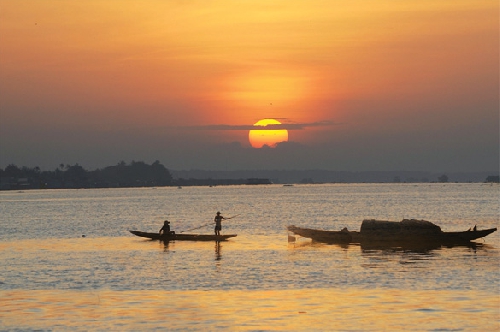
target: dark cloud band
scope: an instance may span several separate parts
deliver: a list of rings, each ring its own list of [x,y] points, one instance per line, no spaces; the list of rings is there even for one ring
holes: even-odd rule
[[[303,130],[307,128],[314,127],[321,127],[339,125],[331,121],[317,121],[319,122],[303,123],[298,123],[276,124],[269,124],[265,126],[243,125],[234,125],[218,124],[212,125],[192,126],[180,127],[184,129],[201,130],[256,130],[254,129],[263,130],[279,130],[283,129],[290,130]]]

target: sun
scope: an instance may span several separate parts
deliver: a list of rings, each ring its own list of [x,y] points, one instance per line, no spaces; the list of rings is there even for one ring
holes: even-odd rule
[[[262,148],[263,146],[267,146],[272,148],[276,147],[278,143],[288,141],[288,131],[285,129],[276,129],[278,130],[270,129],[265,129],[253,130],[253,129],[249,131],[249,142],[253,148]],[[268,125],[274,125],[281,124],[280,122],[274,119],[262,119],[253,125],[265,127]]]

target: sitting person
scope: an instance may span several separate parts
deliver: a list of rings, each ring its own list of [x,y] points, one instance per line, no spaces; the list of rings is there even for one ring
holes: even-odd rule
[[[159,234],[170,235],[175,235],[175,231],[171,231],[170,228],[170,223],[167,219],[166,221],[165,219],[164,224],[160,230],[159,229]]]

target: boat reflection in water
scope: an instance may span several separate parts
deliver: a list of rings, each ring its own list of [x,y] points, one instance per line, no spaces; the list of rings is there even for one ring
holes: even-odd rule
[[[222,259],[221,250],[221,241],[216,241],[215,244],[215,259],[216,261],[220,261]]]
[[[290,241],[290,246],[295,248],[319,245],[321,246],[326,245],[346,250],[354,250],[358,247],[363,253],[378,252],[396,253],[405,252],[409,252],[426,254],[436,250],[452,248],[467,248],[473,250],[493,249],[491,245],[475,242],[442,245],[441,243],[407,243],[389,242],[385,243],[379,242],[346,243],[341,243],[333,241],[317,241],[312,239],[308,241],[296,241],[294,242]]]
[[[214,261],[220,261],[222,260],[221,247],[222,247],[221,242],[225,242],[223,241],[214,241],[215,245],[214,247],[215,257]],[[171,247],[175,247],[175,241],[171,240],[160,240],[160,242],[163,246],[163,251],[167,253],[171,251]],[[203,241],[204,243],[209,242],[207,241]]]

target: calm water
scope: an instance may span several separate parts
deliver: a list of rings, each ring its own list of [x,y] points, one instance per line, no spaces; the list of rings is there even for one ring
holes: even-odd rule
[[[392,249],[368,250],[355,245],[345,246],[313,244],[305,238],[289,244],[286,226],[291,225],[337,230],[346,227],[357,231],[364,218],[395,220],[414,218],[431,220],[447,231],[500,226],[500,186],[486,184],[338,184],[340,185],[250,186],[77,190],[50,190],[0,193],[0,330],[196,330],[263,331],[267,330],[300,331],[374,331],[397,330],[433,331],[485,331],[500,330],[500,233],[496,232],[481,240],[477,248],[457,247],[415,252]],[[169,219],[177,233],[210,223],[218,209],[227,217],[238,215],[223,224],[223,233],[237,233],[238,237],[219,244],[211,242],[178,242],[166,244],[134,237],[126,230],[158,231],[164,219]],[[212,233],[212,225],[191,232]]]

